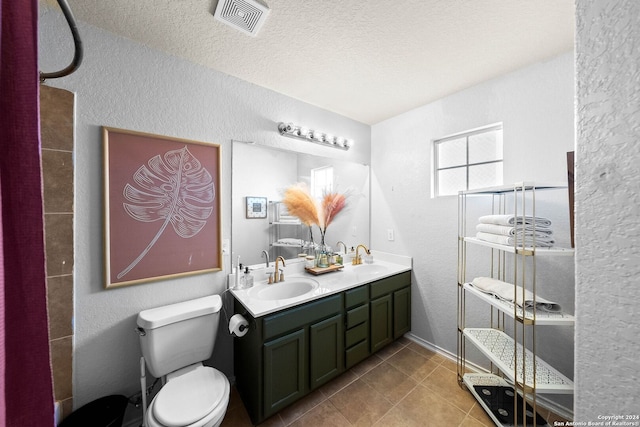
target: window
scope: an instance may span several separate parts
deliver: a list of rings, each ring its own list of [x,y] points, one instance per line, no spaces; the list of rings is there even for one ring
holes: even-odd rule
[[[333,191],[333,166],[326,166],[311,170],[311,192],[313,197],[317,199],[321,199],[324,195]]]
[[[434,141],[434,196],[456,195],[459,191],[501,185],[503,182],[503,151],[502,124],[497,124],[439,139]]]

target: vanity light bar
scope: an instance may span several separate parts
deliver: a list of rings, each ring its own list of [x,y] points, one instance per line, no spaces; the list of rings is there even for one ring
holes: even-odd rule
[[[304,140],[311,142],[344,150],[348,150],[353,146],[354,142],[352,139],[345,138],[341,136],[335,136],[329,133],[324,133],[317,130],[313,130],[302,126],[298,126],[291,123],[280,122],[278,125],[278,129],[281,135]]]

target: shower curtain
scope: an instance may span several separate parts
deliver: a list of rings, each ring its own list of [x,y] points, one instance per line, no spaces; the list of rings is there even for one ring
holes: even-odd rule
[[[37,0],[0,0],[1,19],[0,24],[0,118],[0,426],[50,426],[54,424],[52,383],[50,363],[46,293],[39,125],[39,81],[37,59],[37,30],[38,8]]]

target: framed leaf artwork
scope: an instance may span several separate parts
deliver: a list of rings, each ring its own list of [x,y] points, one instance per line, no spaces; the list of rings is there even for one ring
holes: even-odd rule
[[[103,127],[105,210],[104,214],[105,246],[105,287],[109,288],[220,270],[222,266],[220,202],[220,177],[221,151],[219,145],[113,128]]]

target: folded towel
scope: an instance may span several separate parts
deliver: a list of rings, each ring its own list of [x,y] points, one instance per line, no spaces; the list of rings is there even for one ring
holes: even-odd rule
[[[512,236],[516,235],[520,236],[524,235],[529,236],[533,236],[535,232],[535,237],[547,238],[553,235],[553,230],[546,228],[535,228],[530,225],[520,226],[516,227],[485,223],[481,223],[476,226],[476,231],[481,232],[507,236]]]
[[[282,216],[278,218],[278,222],[283,223],[299,224],[301,223],[299,219],[296,217],[287,216],[287,217]]]
[[[534,236],[524,235],[524,242],[521,234],[512,236],[508,236],[489,233],[481,232],[477,232],[476,237],[481,240],[503,245],[512,246],[516,245],[520,246],[533,247],[535,243],[535,247],[551,247],[556,243],[552,236],[543,237],[545,236],[535,236],[535,242],[534,241]]]
[[[488,277],[475,277],[471,283],[475,288],[483,292],[505,301],[514,303],[514,287],[515,289],[516,304],[521,307],[526,308],[534,308],[534,302],[533,293],[526,289],[523,302],[522,287]],[[535,299],[535,305],[536,309],[551,312],[557,312],[561,311],[561,306],[554,302],[549,301],[537,296]]]
[[[283,245],[300,246],[304,245],[304,241],[302,239],[290,238],[282,238],[277,241],[277,243]]]
[[[549,219],[541,217],[525,216],[509,214],[511,215],[490,215],[482,216],[478,219],[480,223],[503,225],[508,226],[523,225],[535,225],[536,229],[540,227],[544,227],[548,228],[552,225]]]

